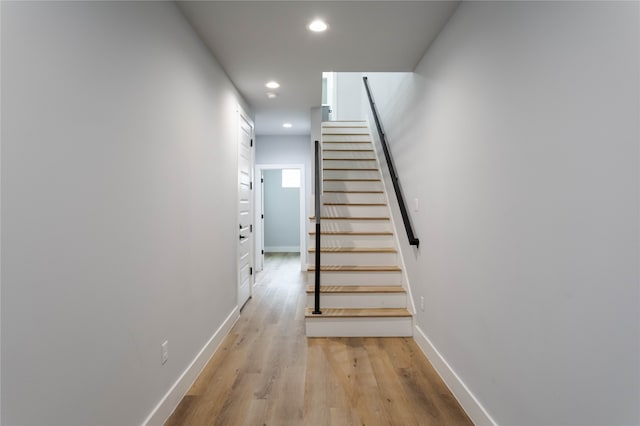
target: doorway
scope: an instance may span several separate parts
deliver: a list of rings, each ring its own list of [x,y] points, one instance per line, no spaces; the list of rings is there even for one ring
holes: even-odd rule
[[[264,253],[283,253],[300,252],[300,269],[304,271],[307,265],[306,244],[307,221],[305,205],[306,201],[305,186],[305,168],[303,164],[282,164],[266,165],[256,165],[256,216],[255,220],[256,226],[255,238],[256,248],[256,270],[261,271],[264,267]]]

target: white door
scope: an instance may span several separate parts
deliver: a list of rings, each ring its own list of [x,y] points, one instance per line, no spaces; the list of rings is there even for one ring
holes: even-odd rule
[[[256,271],[262,271],[264,267],[264,190],[264,180],[262,168],[258,168],[256,175],[256,184],[255,199],[256,203],[255,230],[254,236],[255,240],[256,260],[255,267]]]
[[[238,261],[238,306],[242,308],[251,296],[251,290],[253,282],[253,255],[252,220],[253,216],[252,203],[253,135],[253,124],[242,111],[239,115],[240,126],[239,131],[238,158]]]

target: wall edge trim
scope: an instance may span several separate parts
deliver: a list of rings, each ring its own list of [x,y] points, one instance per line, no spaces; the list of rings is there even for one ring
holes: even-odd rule
[[[446,385],[475,425],[485,425],[498,426],[495,421],[453,369],[418,325],[415,324],[414,339],[426,357],[431,363]]]
[[[147,417],[142,424],[143,426],[152,425],[163,425],[177,407],[179,403],[200,374],[208,362],[220,346],[222,342],[239,318],[240,314],[237,306],[234,308],[196,356]]]

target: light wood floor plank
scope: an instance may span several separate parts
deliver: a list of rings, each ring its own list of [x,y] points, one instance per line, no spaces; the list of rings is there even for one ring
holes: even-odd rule
[[[265,270],[258,274],[253,297],[244,308],[238,321],[167,422],[168,426],[185,425],[275,425],[341,426],[350,425],[382,426],[395,425],[471,425],[470,421],[418,347],[412,338],[306,338],[304,321],[306,292],[305,275],[299,269],[299,257],[291,253],[266,257]]]

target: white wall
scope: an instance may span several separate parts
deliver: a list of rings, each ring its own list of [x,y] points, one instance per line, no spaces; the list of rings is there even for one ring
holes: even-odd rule
[[[140,425],[236,306],[235,243],[236,239],[237,123],[236,109],[240,96],[173,3],[126,2],[2,3],[2,424],[86,425],[91,424]],[[160,362],[160,343],[169,340],[169,361],[163,366]]]
[[[264,242],[265,252],[300,252],[300,188],[282,188],[282,169],[263,170],[264,184]]]
[[[309,144],[309,135],[256,135],[256,149],[255,156],[256,164],[304,164],[307,171],[311,166],[311,154]]]
[[[362,73],[346,72],[340,72],[336,74],[335,82],[336,86],[335,114],[336,120],[362,120],[366,118],[366,113],[364,100],[363,96],[364,92],[364,88],[362,78]]]
[[[639,3],[589,2],[470,2],[462,4],[412,75],[387,77],[369,74],[408,201],[419,198],[421,211],[411,213],[421,245],[419,251],[407,245],[405,235],[400,238],[414,297],[425,296],[426,310],[417,314],[417,325],[492,418],[501,425],[640,425],[639,258],[639,40]],[[395,89],[381,90],[386,83]]]

